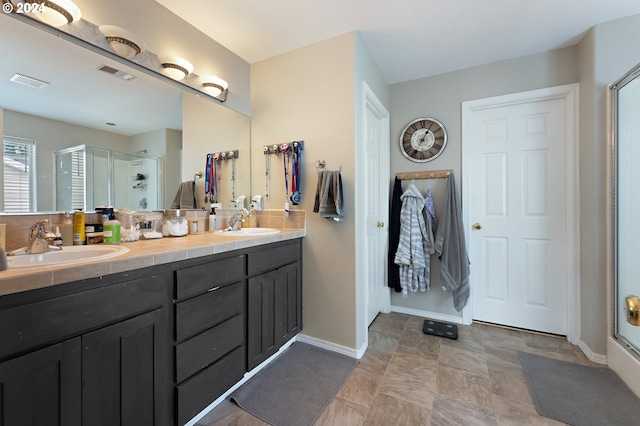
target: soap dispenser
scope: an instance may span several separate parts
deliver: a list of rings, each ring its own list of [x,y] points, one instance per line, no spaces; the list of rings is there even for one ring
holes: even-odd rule
[[[246,195],[241,195],[235,200],[233,200],[235,204],[235,208],[241,210],[245,208]]]
[[[215,232],[217,227],[217,217],[215,211],[215,207],[211,206],[211,211],[209,216],[208,227],[209,232]]]
[[[252,208],[254,210],[258,211],[262,211],[264,208],[264,204],[262,195],[254,195],[251,200]]]

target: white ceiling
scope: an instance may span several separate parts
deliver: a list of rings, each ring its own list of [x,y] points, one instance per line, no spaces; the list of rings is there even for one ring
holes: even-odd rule
[[[155,0],[248,62],[254,63],[320,41],[352,31],[358,31],[388,84],[392,84],[577,44],[591,26],[622,17],[640,13],[640,0],[268,0]]]

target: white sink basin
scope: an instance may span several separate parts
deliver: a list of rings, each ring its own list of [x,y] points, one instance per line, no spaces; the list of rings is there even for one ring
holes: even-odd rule
[[[258,236],[271,235],[280,233],[280,229],[270,228],[243,228],[243,229],[232,231],[221,230],[219,231],[215,231],[215,234],[219,235],[228,236]]]
[[[54,266],[80,263],[98,260],[102,260],[118,256],[128,252],[129,248],[119,245],[89,245],[87,246],[64,246],[62,250],[38,254],[28,254],[12,256],[7,256],[9,269],[15,269]]]

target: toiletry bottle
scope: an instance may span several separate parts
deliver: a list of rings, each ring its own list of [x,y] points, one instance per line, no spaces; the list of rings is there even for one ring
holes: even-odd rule
[[[84,212],[75,212],[74,215],[73,243],[73,245],[83,245],[86,243],[85,224]]]
[[[59,247],[63,245],[63,240],[62,235],[60,231],[59,226],[56,226],[56,228],[55,237],[53,241],[53,245]]]
[[[217,217],[215,212],[215,208],[211,208],[211,212],[209,216],[208,227],[209,232],[214,232],[216,229],[217,223]]]
[[[60,226],[62,239],[62,246],[69,246],[73,245],[74,235],[74,220],[72,212],[65,212],[64,215],[63,220]]]
[[[115,219],[115,215],[111,211],[109,218],[106,222],[103,222],[103,240],[104,244],[116,245],[120,244],[120,233],[121,225],[119,221]]]

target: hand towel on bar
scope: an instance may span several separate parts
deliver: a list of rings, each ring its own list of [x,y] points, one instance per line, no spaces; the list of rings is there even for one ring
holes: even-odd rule
[[[461,311],[467,303],[470,292],[469,283],[469,261],[465,243],[465,239],[460,206],[455,185],[453,174],[450,174],[447,179],[447,185],[445,205],[445,211],[442,215],[438,227],[435,244],[436,253],[441,257],[441,283],[444,289],[452,292],[454,306],[457,311]]]
[[[318,175],[318,182],[313,212],[319,213],[321,217],[331,220],[338,221],[344,221],[344,213],[343,194],[341,174],[339,171],[321,171]]]
[[[424,213],[424,197],[412,183],[402,195],[400,239],[394,261],[400,268],[399,274],[402,293],[407,296],[408,292],[427,291],[430,285],[430,258],[427,245],[427,231]]]
[[[192,209],[196,208],[195,193],[195,181],[187,181],[181,183],[175,196],[171,206],[172,209]]]

